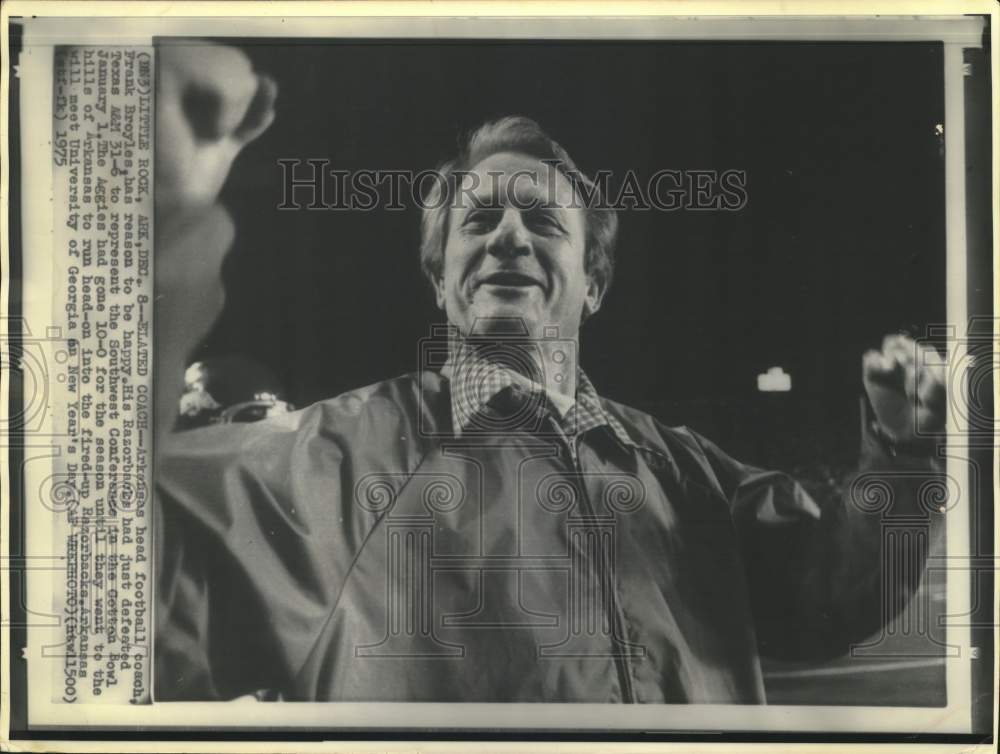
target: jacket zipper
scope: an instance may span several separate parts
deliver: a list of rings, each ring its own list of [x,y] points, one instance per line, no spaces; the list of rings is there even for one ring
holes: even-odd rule
[[[611,564],[611,574],[600,573],[601,577],[606,579],[610,589],[611,614],[613,637],[626,641],[624,630],[624,621],[619,606],[616,574],[614,570],[614,564]],[[560,432],[563,438],[572,468],[582,477],[577,483],[581,498],[585,505],[588,514],[592,517],[596,515],[585,485],[582,480],[583,470],[579,462],[575,447],[576,438],[570,438]],[[628,655],[622,655],[617,653],[613,656],[624,703],[635,703],[635,696],[631,674],[628,667]]]

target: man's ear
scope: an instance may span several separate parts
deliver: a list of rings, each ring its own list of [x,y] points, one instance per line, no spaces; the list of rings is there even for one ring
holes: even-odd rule
[[[583,312],[583,319],[585,320],[597,313],[603,300],[606,291],[606,287],[603,282],[596,279],[592,276],[588,275],[588,280],[587,289],[584,301]]]

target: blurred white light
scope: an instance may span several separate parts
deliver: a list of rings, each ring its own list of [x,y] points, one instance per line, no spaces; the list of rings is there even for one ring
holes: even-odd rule
[[[791,390],[791,376],[787,373],[779,365],[768,369],[766,373],[757,375],[757,385],[758,391],[765,392],[787,392]]]

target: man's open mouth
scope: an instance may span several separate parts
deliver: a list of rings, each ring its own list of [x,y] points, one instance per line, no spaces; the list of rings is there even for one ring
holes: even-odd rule
[[[529,275],[523,273],[511,271],[503,271],[490,274],[479,279],[477,287],[485,284],[490,285],[512,287],[525,287],[534,286],[543,287],[541,282],[537,279]]]

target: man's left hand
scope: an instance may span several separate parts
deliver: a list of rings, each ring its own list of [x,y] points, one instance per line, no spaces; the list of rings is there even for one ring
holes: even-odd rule
[[[913,445],[944,429],[946,410],[946,365],[937,350],[925,344],[919,344],[905,335],[896,334],[884,337],[881,351],[872,349],[863,356],[863,379],[865,388],[881,430],[890,441],[901,446]]]

